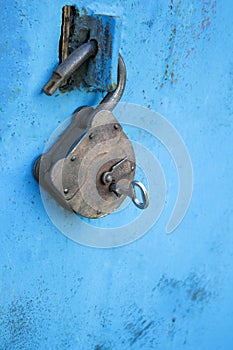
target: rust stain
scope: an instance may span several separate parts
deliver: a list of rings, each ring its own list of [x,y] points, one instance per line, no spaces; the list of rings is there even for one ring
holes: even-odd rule
[[[193,46],[191,49],[187,51],[186,58],[188,58],[190,56],[191,52],[195,50],[195,49]]]
[[[211,22],[210,23],[210,18],[209,17],[203,20],[202,21],[201,27],[202,29],[203,30],[210,26]]]
[[[190,64],[184,59],[187,59],[195,53],[195,42],[202,40],[206,42],[210,41],[213,34],[213,28],[211,32],[209,27],[213,26],[216,15],[216,0],[207,0],[196,3],[193,0],[190,5],[181,0],[173,1],[175,0],[170,0],[170,4],[168,6],[169,21],[167,43],[167,55],[165,59],[163,75],[160,82],[159,87],[162,88],[169,83],[172,85],[182,80],[182,76],[180,76],[181,68],[184,69]]]

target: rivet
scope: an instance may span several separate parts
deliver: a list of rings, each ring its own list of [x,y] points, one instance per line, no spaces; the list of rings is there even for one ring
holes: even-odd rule
[[[92,132],[89,136],[89,139],[91,139],[95,136],[94,135]]]
[[[101,210],[97,210],[97,215],[99,215],[103,212]]]
[[[106,182],[109,183],[113,181],[111,180],[113,180],[111,175],[109,174],[108,174],[105,179]]]
[[[131,167],[131,171],[134,171],[135,167],[133,164]]]
[[[64,194],[68,194],[69,190],[70,189],[65,188],[67,189],[64,189]]]
[[[115,130],[119,129],[119,125],[118,124],[114,124],[114,129],[117,129]]]
[[[71,158],[71,161],[75,161],[76,160],[76,156],[74,154]]]

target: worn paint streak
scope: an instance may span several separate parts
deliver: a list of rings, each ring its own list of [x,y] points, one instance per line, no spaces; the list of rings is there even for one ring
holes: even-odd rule
[[[165,84],[169,83],[173,85],[178,82],[180,78],[176,71],[181,64],[184,70],[188,63],[183,60],[184,56],[187,60],[195,50],[195,45],[197,40],[210,41],[211,37],[208,30],[211,25],[211,17],[214,22],[216,15],[216,1],[197,3],[193,1],[190,3],[186,3],[182,0],[174,1],[172,0],[170,4],[168,13],[171,17],[171,22],[169,30],[170,32],[167,42],[167,49],[168,53],[165,59],[165,66],[164,75],[160,84],[161,89]]]

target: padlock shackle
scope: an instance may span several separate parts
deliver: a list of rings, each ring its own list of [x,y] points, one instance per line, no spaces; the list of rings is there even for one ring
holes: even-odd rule
[[[121,55],[119,53],[118,60],[118,75],[117,86],[114,91],[107,93],[107,94],[100,103],[98,107],[96,108],[104,109],[102,108],[112,111],[118,103],[123,95],[126,83],[126,67],[123,59]]]

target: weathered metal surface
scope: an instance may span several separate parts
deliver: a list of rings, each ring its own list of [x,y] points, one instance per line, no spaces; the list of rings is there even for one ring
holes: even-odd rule
[[[88,218],[99,218],[111,213],[118,208],[125,198],[124,194],[119,197],[109,190],[110,184],[104,184],[102,181],[102,176],[104,172],[108,171],[122,159],[127,159],[127,162],[114,177],[116,184],[119,180],[124,179],[130,184],[133,180],[136,168],[134,152],[129,140],[124,133],[121,127],[111,112],[106,110],[100,111],[96,111],[91,108],[83,108],[74,115],[71,123],[68,127],[59,137],[49,151],[42,155],[38,171],[36,177],[41,185],[65,208]]]
[[[80,108],[73,116],[70,124],[61,134],[48,151],[36,159],[33,169],[34,177],[60,205],[69,210],[88,218],[98,218],[108,215],[120,206],[125,198],[125,193],[110,190],[111,184],[115,184],[124,179],[128,187],[133,183],[136,165],[134,153],[131,143],[122,130],[121,126],[111,112],[120,100],[124,91],[126,80],[126,70],[124,62],[120,54],[118,54],[118,75],[117,84],[114,91],[108,93],[96,108]],[[75,49],[54,71],[52,77],[42,90],[51,97],[59,87],[81,66],[90,58],[97,54],[97,42],[92,40]],[[131,197],[134,204],[141,209],[149,206],[139,202],[135,189]],[[113,169],[118,169],[111,175],[111,181],[103,181],[104,174],[109,173]],[[141,186],[144,199],[148,197],[143,185]]]
[[[74,73],[78,71],[80,67],[84,66],[87,62],[97,54],[98,48],[97,42],[92,40],[81,45],[75,50],[61,63],[56,68],[53,73],[52,77],[46,85],[44,86],[43,90],[46,94],[51,96],[62,84],[66,83],[68,78]],[[83,79],[82,75],[79,79]]]
[[[90,40],[90,41],[80,46],[76,49],[60,64],[56,68],[53,72],[52,76],[43,88],[43,92],[50,96],[52,96],[59,87],[60,87],[71,77],[72,73],[77,72],[79,75],[79,68],[85,67],[85,63],[96,56],[98,50],[96,41]],[[118,54],[118,70],[117,83],[114,89],[106,94],[97,107],[98,110],[106,109],[107,110],[113,110],[120,100],[124,92],[125,87],[126,83],[126,69],[124,61],[121,55],[122,54]],[[79,79],[84,78],[81,75]]]
[[[165,210],[157,224],[141,239],[123,248],[106,250],[83,247],[64,237],[49,220],[39,197],[38,184],[32,179],[31,164],[34,156],[43,152],[42,138],[45,142],[56,126],[63,121],[68,111],[72,111],[79,105],[98,104],[100,94],[75,91],[71,93],[48,97],[41,94],[41,88],[58,62],[56,55],[60,33],[62,7],[68,3],[63,1],[27,0],[20,2],[3,0],[1,14],[1,60],[2,74],[0,83],[1,107],[0,130],[1,188],[0,281],[0,350],[64,349],[103,350],[111,349],[182,350],[230,350],[233,346],[232,331],[233,295],[232,175],[233,164],[232,153],[233,114],[232,101],[233,67],[232,56],[233,42],[232,21],[233,1],[150,1],[120,0],[116,2],[116,8],[123,7],[122,52],[128,68],[128,81],[123,100],[155,109],[173,123],[185,141],[193,162],[195,181],[192,203],[186,217],[176,231],[170,236],[164,235],[164,229],[177,193],[176,169],[163,146],[149,135],[126,126],[127,134],[150,149],[162,163],[169,188]],[[112,1],[99,2],[100,11],[106,5],[112,6]],[[81,1],[78,5],[87,6],[88,1]]]
[[[117,82],[117,63],[121,33],[121,20],[119,16],[107,15],[98,12],[98,10],[94,9],[65,5],[63,9],[62,23],[60,43],[60,61],[63,62],[76,48],[90,40],[95,40],[98,44],[98,50],[97,54],[93,60],[87,63],[76,72],[72,76],[62,87],[62,91],[72,90],[74,86],[82,87],[83,85],[91,90],[108,91],[112,91],[116,88]]]

